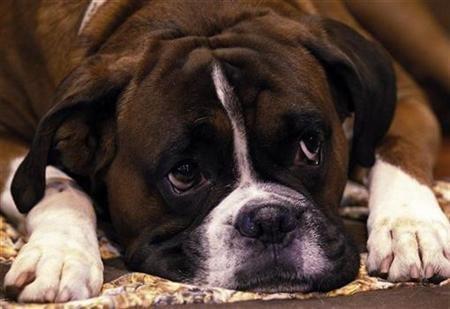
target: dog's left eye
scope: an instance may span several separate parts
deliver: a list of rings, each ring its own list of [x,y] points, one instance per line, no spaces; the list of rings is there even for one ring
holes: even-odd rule
[[[305,164],[312,165],[316,166],[320,164],[322,143],[322,139],[319,135],[313,134],[308,134],[303,136],[299,142],[297,153],[295,159],[295,163],[298,165]]]
[[[203,179],[203,177],[199,167],[195,162],[191,161],[183,161],[176,164],[171,170],[168,175],[168,179],[171,184],[173,188],[177,193],[181,193],[186,191],[194,187],[200,183]]]

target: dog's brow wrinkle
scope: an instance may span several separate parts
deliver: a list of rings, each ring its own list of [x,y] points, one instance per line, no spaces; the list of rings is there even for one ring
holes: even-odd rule
[[[249,158],[244,119],[240,108],[240,104],[225,76],[222,69],[219,64],[214,63],[212,69],[212,76],[217,95],[229,118],[232,126],[233,132],[235,158],[239,174],[239,184],[249,184],[255,182],[255,175]]]

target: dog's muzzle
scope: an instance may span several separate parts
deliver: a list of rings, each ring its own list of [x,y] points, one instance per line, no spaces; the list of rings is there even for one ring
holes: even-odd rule
[[[270,292],[277,291],[291,292],[296,291],[327,290],[344,284],[354,278],[359,266],[359,254],[339,223],[325,215],[321,209],[300,193],[287,187],[276,184],[259,184],[248,187],[237,188],[224,199],[204,220],[203,224],[191,235],[189,243],[199,245],[197,260],[201,260],[199,269],[192,282],[203,285],[224,287],[234,289]]]

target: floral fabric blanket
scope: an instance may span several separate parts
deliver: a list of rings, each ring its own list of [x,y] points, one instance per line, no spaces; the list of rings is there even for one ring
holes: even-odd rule
[[[321,298],[348,295],[371,290],[389,289],[407,285],[416,285],[425,283],[392,283],[379,278],[369,276],[365,268],[365,254],[361,254],[361,265],[358,277],[354,281],[343,287],[326,293],[279,293],[271,294],[243,292],[211,287],[201,287],[178,283],[147,274],[141,273],[127,273],[112,281],[104,284],[101,294],[97,297],[86,300],[55,304],[36,304],[31,307],[54,308],[72,308],[76,307],[97,308],[120,308],[148,306],[162,304],[213,303],[226,303],[253,300],[299,299]],[[342,216],[354,220],[364,221],[367,216],[367,192],[360,186],[351,185],[346,188],[341,211]],[[11,264],[24,242],[20,234],[7,222],[5,218],[0,216],[0,264]],[[444,211],[450,219],[450,182],[437,182],[434,187],[434,191]],[[99,230],[99,238],[103,260],[119,257],[120,253]],[[19,308],[25,306],[0,297],[0,308]],[[450,279],[440,283],[439,285],[450,285]]]

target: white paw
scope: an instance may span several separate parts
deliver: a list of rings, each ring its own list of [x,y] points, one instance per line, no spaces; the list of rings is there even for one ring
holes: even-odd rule
[[[373,273],[387,275],[388,280],[393,281],[403,281],[425,279],[433,279],[446,278],[450,277],[450,225],[447,219],[440,220],[424,218],[410,214],[399,218],[385,218],[373,223],[367,244],[369,252],[368,259],[368,272]]]
[[[435,197],[430,188],[420,183],[399,169],[382,161],[376,163],[373,173],[369,203],[370,212],[368,223],[369,236],[367,247],[369,251],[367,265],[369,273],[387,275],[388,280],[395,281],[421,280],[425,279],[434,281],[450,277],[450,222],[441,210]]]
[[[84,248],[68,239],[63,238],[55,239],[45,237],[38,239],[31,239],[29,243],[25,244],[22,248],[5,277],[5,287],[7,294],[17,299],[21,302],[63,302],[73,300],[85,299],[99,294],[103,281],[103,266],[101,260]]]

